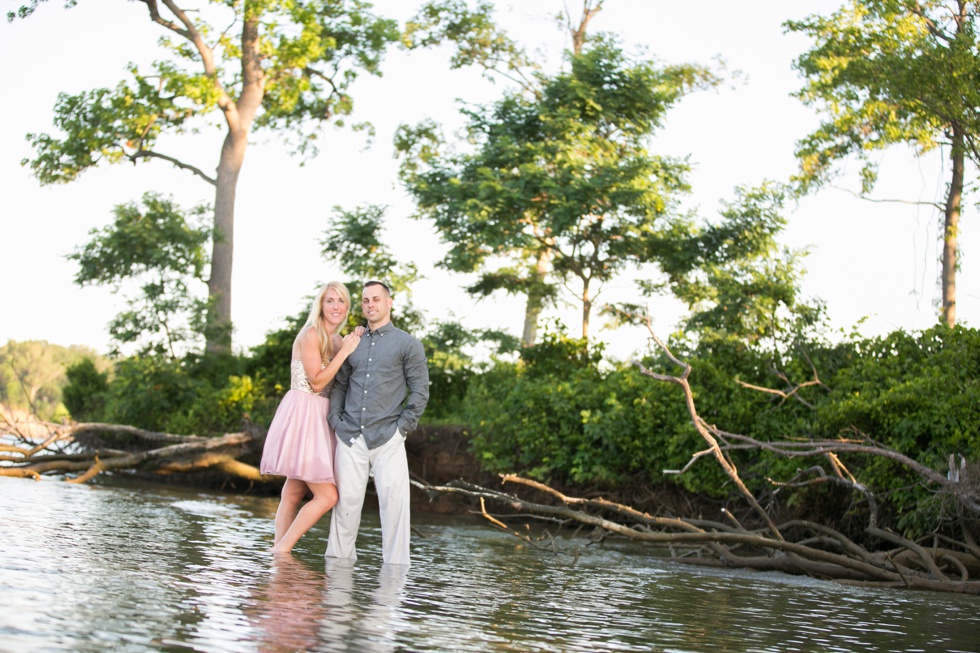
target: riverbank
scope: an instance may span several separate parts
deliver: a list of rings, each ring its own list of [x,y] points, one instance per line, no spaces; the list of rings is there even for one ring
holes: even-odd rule
[[[484,470],[476,457],[469,449],[469,436],[465,427],[456,425],[422,425],[406,440],[406,451],[410,473],[413,479],[426,485],[441,486],[458,480],[551,504],[553,497],[513,484],[503,486],[499,475]],[[719,513],[723,505],[705,497],[696,497],[667,482],[647,482],[621,485],[578,487],[558,484],[551,487],[570,496],[586,498],[602,498],[629,506],[639,511],[678,517]],[[203,469],[192,472],[171,472],[165,473],[131,470],[118,473],[130,474],[148,481],[189,488],[210,489],[239,494],[263,496],[277,496],[281,487],[281,480],[259,482],[238,477],[217,470]],[[412,511],[446,515],[471,513],[480,509],[479,501],[471,496],[449,493],[429,494],[418,488],[412,488]],[[262,434],[257,432],[251,453],[241,455],[241,462],[257,466],[262,446]],[[97,435],[85,437],[86,446],[96,448],[109,446]],[[365,507],[377,507],[373,486],[369,484]],[[494,505],[495,510],[507,510],[506,506]]]
[[[412,433],[406,445],[410,471],[415,480],[411,496],[413,514],[451,518],[482,513],[500,526],[510,522],[520,531],[511,533],[531,547],[549,546],[540,539],[556,536],[549,528],[541,532],[532,525],[550,526],[560,523],[571,527],[591,544],[619,536],[670,547],[670,557],[700,564],[782,572],[853,582],[980,595],[977,577],[975,546],[950,540],[951,548],[933,547],[931,555],[914,543],[877,525],[858,524],[843,510],[828,515],[828,521],[813,522],[809,512],[828,513],[828,504],[853,499],[831,495],[845,490],[832,487],[807,501],[772,503],[765,514],[733,496],[716,498],[692,493],[649,470],[633,479],[605,485],[563,486],[548,478],[545,484],[511,474],[502,479],[481,469],[480,460],[470,452],[470,436],[464,428],[453,426],[429,426]],[[185,491],[215,490],[276,504],[282,479],[260,475],[256,469],[265,433],[252,425],[246,431],[211,439],[153,433],[109,425],[91,424],[76,427],[86,437],[74,440],[96,458],[63,470],[78,482],[91,479],[97,485],[111,485],[135,478],[167,483]],[[98,440],[106,435],[120,430],[137,436],[132,453],[114,451]],[[377,513],[377,497],[370,483],[364,508]],[[439,488],[463,480],[463,487]],[[792,550],[792,560],[779,553]],[[813,538],[814,530],[825,537]]]
[[[421,426],[407,439],[406,448],[410,471],[415,479],[432,486],[445,485],[459,478],[476,485],[525,496],[529,494],[528,488],[512,485],[502,486],[499,475],[485,471],[470,451],[467,430],[463,427],[454,425]],[[610,501],[627,505],[641,512],[677,517],[720,513],[723,506],[715,500],[686,493],[674,484],[646,482],[603,487],[599,486],[583,487],[552,485],[553,489],[571,496],[593,499],[601,497]],[[453,494],[441,494],[430,498],[420,490],[413,490],[413,510],[445,514],[461,513],[479,509],[479,504],[474,498]],[[536,493],[535,500],[551,504],[552,497]]]

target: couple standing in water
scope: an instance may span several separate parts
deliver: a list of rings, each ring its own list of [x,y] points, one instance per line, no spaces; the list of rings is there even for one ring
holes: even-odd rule
[[[372,472],[378,497],[382,531],[382,553],[384,564],[410,565],[410,485],[405,443],[406,435],[416,427],[428,400],[428,375],[426,355],[420,341],[391,323],[392,300],[389,288],[380,281],[369,281],[363,286],[361,308],[368,325],[342,337],[339,332],[347,322],[351,301],[347,288],[339,282],[329,282],[318,292],[305,325],[294,340],[290,370],[291,386],[279,406],[268,432],[260,467],[262,473],[286,476],[275,520],[274,553],[290,552],[297,540],[334,507],[326,553],[327,557],[356,558],[355,546],[368,480]],[[309,492],[313,498],[300,507]]]

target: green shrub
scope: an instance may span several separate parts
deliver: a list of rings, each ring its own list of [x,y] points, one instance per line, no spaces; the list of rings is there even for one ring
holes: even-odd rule
[[[102,405],[102,421],[131,425],[151,431],[214,436],[241,430],[244,419],[258,409],[266,410],[269,403],[278,403],[278,398],[270,399],[263,391],[264,383],[255,382],[251,376],[231,373],[243,367],[241,361],[233,357],[197,358],[189,357],[182,362],[162,357],[147,356],[126,358],[117,362],[112,379],[99,389],[98,380],[88,370],[80,369],[69,389]],[[95,389],[89,396],[86,388]]]
[[[600,371],[601,347],[588,347],[585,342],[552,333],[539,344],[522,352],[522,360],[516,364],[500,364],[472,381],[466,399],[466,422],[473,428],[473,450],[489,471],[522,473],[538,479],[580,483],[613,483],[661,475],[661,470],[675,462],[667,442],[676,437],[686,417],[680,391],[667,389],[663,394],[672,396],[667,402],[651,396],[650,389],[655,383],[629,365],[606,372]]]
[[[918,335],[897,332],[883,338],[833,344],[810,341],[782,354],[753,350],[737,343],[716,341],[674,351],[693,366],[689,380],[700,417],[722,430],[766,441],[853,436],[856,428],[883,445],[941,471],[950,453],[980,461],[980,332],[939,327]],[[680,469],[707,445],[694,428],[679,387],[644,376],[635,366],[623,364],[604,370],[597,350],[559,334],[524,352],[517,364],[500,364],[471,380],[465,403],[473,451],[489,471],[518,473],[555,483],[605,484],[671,480],[696,493],[723,497],[735,491],[720,467],[707,455],[678,476],[662,474],[664,469]],[[841,456],[848,470],[877,494],[882,522],[914,536],[954,522],[949,500],[921,483],[919,476],[880,456]],[[786,458],[759,450],[729,450],[743,480],[756,495],[775,497],[772,480],[789,481],[801,470],[817,465],[832,473],[826,457]],[[826,487],[779,491],[784,508],[811,514],[833,512],[860,532],[866,524],[868,507],[860,493]],[[644,361],[645,367],[675,376],[683,371],[660,355]],[[736,382],[783,391],[784,396],[747,387]]]
[[[201,384],[189,375],[179,362],[165,357],[127,357],[116,364],[114,377],[109,385],[106,406],[106,419],[114,423],[125,424],[153,431],[172,432],[172,422],[188,409],[201,393]],[[182,429],[176,432],[190,433],[189,429]]]
[[[106,399],[109,385],[107,372],[99,372],[92,358],[85,358],[65,369],[67,382],[62,392],[62,399],[72,418],[79,422],[104,422],[105,418]]]
[[[980,332],[968,328],[939,325],[920,333],[897,332],[858,343],[859,355],[831,380],[833,392],[817,408],[819,429],[827,437],[868,437],[869,441],[897,451],[929,467],[943,471],[951,454],[974,462],[980,460]],[[921,484],[921,478],[888,459],[869,456],[860,460],[858,471],[863,481],[884,497],[883,510],[889,515],[899,515],[896,527],[912,536],[931,531],[944,521],[952,519],[948,504],[931,489]]]

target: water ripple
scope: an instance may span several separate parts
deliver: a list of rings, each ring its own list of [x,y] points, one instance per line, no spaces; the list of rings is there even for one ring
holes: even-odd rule
[[[327,520],[308,534],[292,556],[269,555],[275,500],[203,494],[138,484],[73,486],[49,479],[38,483],[0,477],[0,651],[77,651],[320,652],[483,651],[522,652],[636,651],[703,653],[718,651],[855,653],[859,652],[980,651],[980,601],[973,597],[875,591],[780,575],[687,568],[656,561],[628,542],[584,549],[575,561],[534,551],[483,521],[416,517],[415,523],[426,536],[414,539],[412,568],[382,566],[377,518],[366,512],[356,562],[323,559]]]

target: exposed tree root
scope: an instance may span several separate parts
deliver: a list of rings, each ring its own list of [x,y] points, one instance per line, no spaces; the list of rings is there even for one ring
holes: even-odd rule
[[[268,482],[276,481],[277,477],[263,476],[255,466],[244,463],[240,459],[259,450],[263,440],[262,433],[245,431],[212,438],[159,433],[125,425],[93,423],[47,424],[51,434],[40,443],[26,434],[15,421],[3,420],[0,430],[5,440],[0,450],[0,476],[40,478],[47,474],[64,474],[68,482],[79,483],[86,482],[101,472],[131,469],[166,474],[206,470],[216,470],[251,481]],[[110,440],[126,448],[108,448],[81,443],[85,436],[96,436],[99,441]],[[31,426],[36,429],[38,422],[31,419]]]
[[[522,530],[507,525],[504,521],[518,517],[546,517],[565,527],[585,525],[635,541],[666,547],[671,560],[686,564],[770,571],[886,587],[899,587],[980,595],[980,581],[969,581],[969,567],[980,571],[980,559],[965,551],[939,550],[933,553],[892,533],[874,532],[879,536],[886,534],[906,548],[891,552],[871,552],[828,526],[795,521],[779,525],[780,532],[798,531],[818,535],[793,542],[773,537],[769,529],[755,532],[714,522],[653,516],[607,500],[570,497],[535,481],[511,475],[501,475],[502,482],[533,488],[558,501],[554,503],[533,501],[518,495],[458,481],[440,487],[413,482],[420,490],[431,494],[454,493],[476,498],[481,505],[480,514],[494,525],[537,548],[575,556],[578,551],[556,550],[554,534],[546,529],[543,536],[534,537],[529,526]],[[508,517],[489,514],[485,505],[488,500],[502,505],[514,512]],[[944,563],[958,572],[954,580],[939,569]]]

